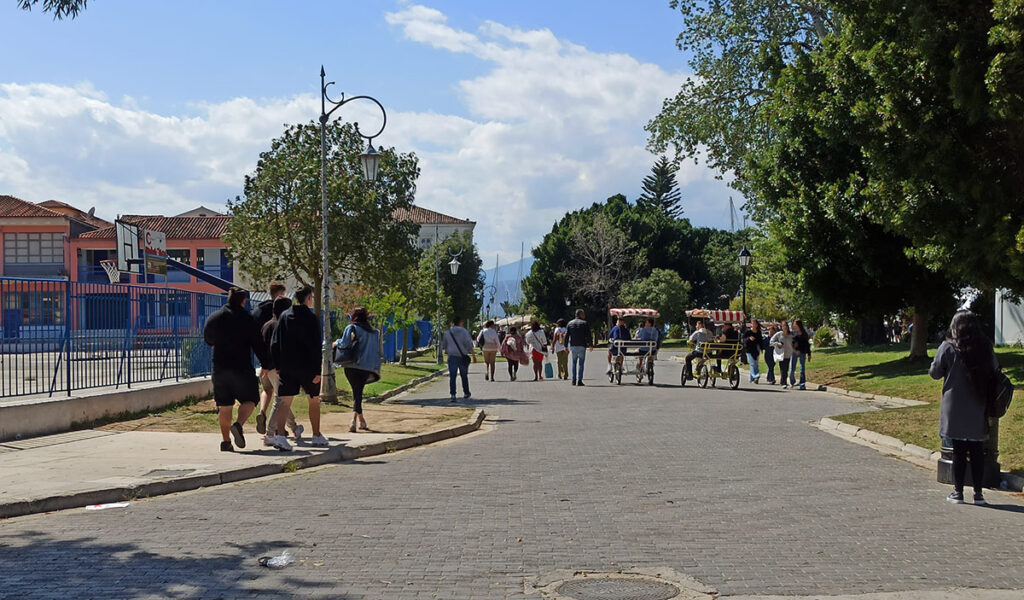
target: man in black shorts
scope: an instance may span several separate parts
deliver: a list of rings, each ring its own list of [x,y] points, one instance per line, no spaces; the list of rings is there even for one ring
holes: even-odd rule
[[[234,451],[228,433],[240,449],[245,447],[242,425],[252,414],[259,399],[259,383],[250,356],[253,351],[262,362],[265,358],[263,344],[255,321],[245,307],[249,295],[246,291],[233,286],[228,293],[228,304],[208,317],[204,327],[204,341],[213,347],[213,366],[212,381],[215,402],[218,408],[220,429],[222,434],[221,451]],[[233,409],[236,399],[239,403],[237,419],[232,423]]]
[[[320,430],[320,395],[322,336],[320,322],[311,309],[313,302],[313,288],[305,287],[297,291],[294,297],[296,304],[281,314],[271,340],[272,361],[279,373],[278,395],[281,402],[281,411],[290,408],[292,400],[301,390],[305,391],[309,399],[309,415],[313,436],[310,443],[314,446],[327,446],[328,442]]]

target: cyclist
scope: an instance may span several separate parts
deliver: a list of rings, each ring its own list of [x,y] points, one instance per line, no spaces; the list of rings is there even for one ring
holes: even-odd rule
[[[615,325],[612,329],[609,335],[608,365],[606,373],[612,373],[612,356],[619,357],[619,348],[616,347],[614,342],[617,340],[627,341],[631,339],[629,329],[624,318],[620,317]],[[623,354],[626,352],[623,350]]]
[[[699,319],[696,324],[697,329],[690,335],[689,341],[695,343],[695,349],[685,356],[685,370],[688,380],[693,379],[692,363],[694,359],[702,358],[703,354],[703,344],[712,340],[712,335],[705,327],[705,322]]]
[[[660,340],[659,331],[654,327],[655,322],[653,318],[647,318],[643,327],[638,330],[637,335],[637,340],[651,342],[655,342],[654,352],[651,354],[656,354]],[[641,364],[642,365],[649,350],[645,347],[639,349]]]

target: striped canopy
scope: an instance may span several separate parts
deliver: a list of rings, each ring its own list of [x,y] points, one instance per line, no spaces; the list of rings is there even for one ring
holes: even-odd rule
[[[709,319],[718,322],[728,322],[732,323],[745,321],[746,316],[743,311],[725,310],[695,309],[686,312],[688,317],[695,318]]]
[[[642,308],[611,308],[609,312],[613,315],[619,317],[649,317],[656,318],[660,317],[660,313],[656,309]]]

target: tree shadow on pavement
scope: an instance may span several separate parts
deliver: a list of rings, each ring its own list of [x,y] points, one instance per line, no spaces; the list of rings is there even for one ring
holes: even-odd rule
[[[344,598],[328,584],[313,578],[303,578],[295,571],[304,568],[299,562],[280,570],[274,570],[259,566],[257,557],[279,554],[293,543],[285,541],[268,541],[257,544],[225,543],[223,552],[203,555],[188,551],[179,555],[163,555],[144,550],[129,542],[104,542],[92,537],[62,539],[43,532],[31,530],[15,534],[0,535],[0,572],[4,573],[3,596],[13,598],[54,597],[129,598],[151,597],[160,598],[236,598],[276,589],[307,589],[313,597]]]

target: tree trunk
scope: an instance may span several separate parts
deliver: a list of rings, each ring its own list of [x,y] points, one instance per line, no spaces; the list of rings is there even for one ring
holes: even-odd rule
[[[407,365],[408,348],[409,340],[409,328],[407,327],[402,329],[402,345],[400,363],[403,367]]]
[[[929,315],[923,311],[920,307],[914,307],[913,321],[912,319],[913,329],[911,335],[910,359],[928,359],[927,350]]]

